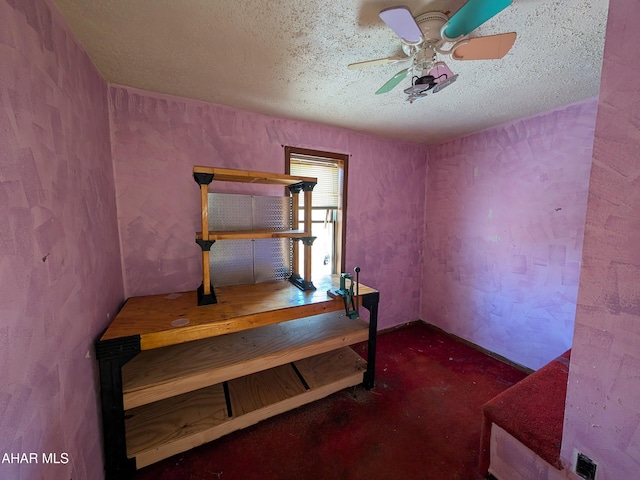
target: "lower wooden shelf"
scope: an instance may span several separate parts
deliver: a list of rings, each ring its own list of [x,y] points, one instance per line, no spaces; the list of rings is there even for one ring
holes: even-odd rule
[[[239,332],[142,352],[126,364],[122,369],[124,406],[126,410],[259,371],[296,361],[300,359],[367,340],[369,324],[361,319],[348,319],[341,310]]]
[[[328,352],[210,386],[125,411],[127,458],[135,458],[137,469],[205,443],[273,416],[325,397],[342,389],[362,383],[367,364],[361,357],[347,346]],[[228,391],[228,399],[225,393],[225,383]]]

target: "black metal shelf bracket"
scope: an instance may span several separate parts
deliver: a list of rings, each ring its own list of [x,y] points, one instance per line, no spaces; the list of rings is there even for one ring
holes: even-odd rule
[[[307,191],[313,191],[314,187],[316,186],[316,182],[308,182],[304,181],[299,183],[302,185],[302,190],[306,192]]]
[[[308,246],[312,246],[314,244],[313,243],[317,237],[311,236],[309,237],[302,237],[294,238],[295,241],[300,240],[304,245]]]
[[[194,180],[200,185],[208,185],[212,182],[214,178],[214,174],[212,173],[193,173]]]
[[[298,288],[303,291],[312,291],[316,290],[316,288],[311,281],[307,281],[305,280],[297,274],[293,274],[289,277],[288,281]]]
[[[196,243],[200,246],[203,251],[210,251],[211,248],[215,242],[215,240],[210,240],[196,239]]]
[[[198,306],[217,304],[217,299],[213,287],[210,283],[210,293],[205,295],[204,290],[204,284],[201,284],[197,290],[197,302]]]
[[[311,182],[303,181],[288,186],[289,191],[293,194],[302,192],[303,191],[313,191],[314,187],[316,186],[316,182]]]

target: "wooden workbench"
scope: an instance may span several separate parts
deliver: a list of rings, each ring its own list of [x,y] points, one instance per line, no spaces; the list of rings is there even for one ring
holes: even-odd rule
[[[327,295],[327,290],[339,288],[339,276],[332,276],[316,281],[317,290],[303,292],[287,281],[217,288],[218,303],[198,306],[196,291],[130,298],[96,344],[97,357],[99,361],[107,480],[129,478],[137,469],[353,385],[363,384],[372,389],[374,382],[377,318],[379,294],[372,288],[360,284],[357,302],[369,311],[369,321],[347,317],[341,298],[335,299]],[[368,342],[367,362],[348,347],[363,340]]]

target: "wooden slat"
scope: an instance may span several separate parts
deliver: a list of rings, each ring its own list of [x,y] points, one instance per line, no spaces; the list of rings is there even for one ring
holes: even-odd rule
[[[304,270],[303,277],[305,281],[310,282],[312,281],[312,275],[311,271],[312,267],[312,246],[304,244],[303,248],[304,254]]]
[[[198,306],[196,292],[135,297],[129,299],[100,340],[106,340],[140,334],[141,349],[146,350],[240,331],[303,317],[340,310],[344,307],[341,299],[333,299],[327,295],[327,290],[339,288],[339,275],[315,279],[316,291],[302,291],[286,281],[224,287],[216,288],[217,304]],[[376,292],[373,288],[360,285],[360,295]],[[179,320],[183,324],[182,319],[188,319],[188,324],[181,326],[173,326],[172,322]]]
[[[269,370],[237,378],[228,382],[232,413],[234,417],[246,414],[279,402],[285,401],[303,393],[307,390],[289,363]]]
[[[200,184],[201,196],[201,226],[202,230],[200,233],[200,239],[207,241],[209,240],[209,234],[208,227],[209,223],[208,210],[208,184]],[[202,256],[203,288],[203,294],[207,295],[211,294],[210,268],[209,259],[209,251],[202,249]]]
[[[209,219],[208,210],[208,192],[206,183],[200,186],[201,190],[201,226],[202,230],[200,239],[207,240],[209,239],[208,234]]]
[[[184,395],[177,396],[146,406],[126,411],[125,418],[127,453],[128,458],[134,458],[142,452],[148,452],[153,459],[153,451],[160,446],[167,450],[183,451],[201,444],[201,433],[221,425],[228,421],[226,402],[222,383]],[[143,465],[137,462],[138,468],[165,457],[160,457]]]
[[[210,251],[206,250],[202,250],[201,256],[202,260],[203,284],[203,294],[207,295],[211,294],[210,265],[210,260],[209,262],[210,255]]]
[[[312,177],[296,176],[266,172],[239,170],[221,168],[198,166],[193,167],[193,173],[206,173],[214,175],[214,181],[253,183],[280,185],[291,185],[302,182],[306,182],[317,183],[317,178]]]
[[[299,200],[300,200],[298,192],[291,192],[292,206],[292,214],[291,225],[296,228],[300,227],[299,226]],[[298,275],[298,277],[300,273],[299,268],[299,242],[292,242],[292,271],[294,275]],[[311,234],[309,231],[309,237]]]
[[[360,319],[352,320],[345,316],[343,311],[338,311],[197,341],[142,352],[122,367],[124,399],[124,408],[128,409],[245,375],[263,370],[366,340],[368,336],[368,323]]]
[[[282,230],[278,231],[274,230],[238,230],[234,231],[209,231],[208,235],[210,240],[229,240],[252,239],[275,238],[300,238],[309,236],[310,234],[302,230]],[[202,232],[196,232],[196,239],[202,239]]]
[[[328,364],[336,358],[316,359],[315,364],[327,371],[317,376],[325,381],[315,387],[284,399],[259,407],[244,414],[222,419],[223,415],[220,394],[221,386],[217,385],[160,401],[125,412],[127,433],[127,456],[136,459],[136,467],[140,468],[251,425],[265,419],[319,399],[341,390],[361,383],[364,369],[363,364],[355,366],[352,358],[348,358],[350,354],[345,354],[341,357],[346,360],[344,365]],[[263,396],[275,399],[280,398],[285,380],[277,380],[279,393],[271,392]],[[233,390],[233,394],[246,395],[241,383],[237,383]],[[266,380],[254,380],[251,384],[268,384]],[[271,379],[272,371],[267,371],[255,375],[266,375]],[[292,379],[291,375],[287,368],[283,368],[286,377]],[[295,391],[300,391],[300,387],[295,387]]]
[[[305,231],[310,232],[312,231],[312,213],[311,209],[312,205],[312,190],[304,190],[304,227]],[[312,282],[312,246],[305,244],[304,247],[304,268],[303,277],[306,282]]]
[[[324,354],[308,357],[295,362],[297,368],[311,389],[316,389],[321,387],[326,384],[334,382],[336,378],[340,378],[348,376],[354,372],[364,372],[366,369],[366,362],[355,352],[350,348],[346,347],[324,353]]]

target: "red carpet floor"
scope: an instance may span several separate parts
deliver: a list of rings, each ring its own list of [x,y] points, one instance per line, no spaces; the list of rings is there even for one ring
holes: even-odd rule
[[[527,375],[522,372],[487,356],[424,324],[414,324],[379,336],[375,389],[368,391],[360,387],[348,389],[316,402],[299,408],[140,470],[135,480],[269,480],[375,479],[479,480],[478,464],[483,404]],[[364,355],[367,345],[358,345],[355,350]]]

